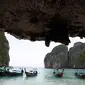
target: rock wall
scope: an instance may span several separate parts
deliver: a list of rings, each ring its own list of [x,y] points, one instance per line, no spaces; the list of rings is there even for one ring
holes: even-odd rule
[[[56,68],[54,67],[63,68],[85,68],[85,64],[83,65],[81,65],[80,56],[83,52],[84,50],[85,52],[85,43],[79,42],[78,42],[74,44],[74,46],[69,49],[69,50],[68,52],[68,47],[64,46],[66,45],[61,45],[54,47],[52,51],[45,56],[44,62],[45,68]]]
[[[45,68],[53,68],[58,67],[63,68],[61,67],[66,67],[68,59],[68,55],[67,57],[68,53],[68,48],[64,45],[58,45],[60,46],[56,46],[52,51],[53,52],[48,53],[45,58],[44,60]]]
[[[69,56],[70,58],[69,63],[69,67],[74,68],[82,68],[82,66],[81,66],[79,58],[81,54],[85,49],[85,43],[79,42],[78,42],[74,44],[74,46],[69,49]]]
[[[82,38],[85,37],[85,0],[0,0],[0,30],[7,32],[19,39],[27,39],[33,41],[40,40],[38,41],[44,40],[46,46],[49,46],[51,41],[58,42],[60,42],[64,44],[69,44],[70,42],[69,37],[74,37],[78,36]]]
[[[9,54],[9,44],[5,36],[4,32],[0,31],[0,66],[8,66],[9,64],[9,59],[10,61]]]

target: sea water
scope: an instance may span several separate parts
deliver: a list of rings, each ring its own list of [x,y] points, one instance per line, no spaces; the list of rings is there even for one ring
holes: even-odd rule
[[[53,75],[53,71],[55,70],[51,69],[46,69],[42,68],[41,70],[41,68],[37,68],[38,74],[37,76],[33,77],[26,77],[25,73],[24,72],[23,76],[11,77],[0,77],[0,85],[85,85],[85,79],[82,79],[76,78],[74,74],[75,74],[75,69],[65,69],[64,72],[64,76],[62,78],[58,78]]]

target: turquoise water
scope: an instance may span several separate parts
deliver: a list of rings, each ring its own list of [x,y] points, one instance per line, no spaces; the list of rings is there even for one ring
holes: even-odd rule
[[[75,77],[74,72],[75,74],[75,69],[65,69],[64,72],[64,77],[62,78],[58,78],[53,75],[53,71],[55,70],[52,69],[37,69],[38,71],[38,75],[35,77],[26,77],[24,73],[23,76],[17,77],[0,77],[0,85],[85,85],[85,79],[79,79]]]

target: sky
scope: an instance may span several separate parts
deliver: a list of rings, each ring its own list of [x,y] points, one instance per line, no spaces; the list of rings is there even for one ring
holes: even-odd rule
[[[7,39],[9,42],[10,49],[9,50],[10,61],[9,64],[11,66],[15,66],[20,67],[18,66],[22,67],[20,66],[25,67],[37,67],[44,68],[44,59],[46,54],[52,51],[52,49],[56,46],[62,44],[60,43],[51,42],[50,46],[48,47],[45,46],[44,41],[38,41],[32,42],[28,40],[21,40],[23,39],[20,40],[9,34],[5,33],[5,35]],[[80,39],[79,37],[73,38],[70,37],[71,42],[68,46],[68,48],[72,47],[73,46],[75,42],[85,42],[85,39]]]

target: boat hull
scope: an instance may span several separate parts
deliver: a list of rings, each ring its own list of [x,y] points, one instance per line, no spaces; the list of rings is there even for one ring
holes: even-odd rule
[[[37,71],[35,71],[31,73],[29,72],[25,72],[25,73],[27,77],[30,76],[37,76]]]
[[[76,77],[85,79],[85,74],[81,73],[75,73],[75,75]]]
[[[54,75],[57,77],[63,77],[63,73],[58,73]]]
[[[23,75],[23,69],[16,69],[12,68],[8,67],[10,68],[7,67],[7,69],[5,68],[2,70],[0,70],[0,76],[19,76]]]

